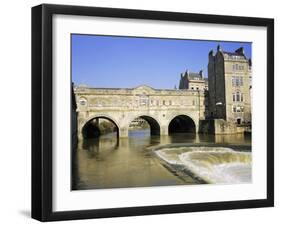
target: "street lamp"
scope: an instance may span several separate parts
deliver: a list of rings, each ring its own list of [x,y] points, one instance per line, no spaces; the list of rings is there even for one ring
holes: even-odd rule
[[[218,102],[217,101],[216,106],[220,106],[219,110],[220,108],[219,113],[220,113],[219,117],[218,116],[217,114],[216,117],[220,118],[222,118],[222,114],[221,116],[222,112],[223,109],[221,108],[223,107],[223,103],[222,102]]]

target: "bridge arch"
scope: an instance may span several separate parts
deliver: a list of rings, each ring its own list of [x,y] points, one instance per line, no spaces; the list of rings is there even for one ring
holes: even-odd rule
[[[81,134],[83,138],[89,138],[98,137],[101,133],[101,131],[99,125],[99,119],[105,119],[113,124],[115,127],[114,131],[118,132],[117,133],[117,138],[119,138],[120,128],[120,127],[116,121],[112,118],[108,116],[102,115],[98,115],[90,117],[83,123],[83,124],[81,127]]]
[[[196,133],[196,124],[193,118],[187,115],[183,114],[179,114],[179,115],[174,116],[170,121],[168,125],[168,132],[169,134],[174,133]]]
[[[154,117],[147,115],[140,115],[136,116],[129,121],[128,129],[132,121],[138,118],[140,118],[144,120],[148,123],[150,127],[150,131],[151,135],[160,135],[160,124]]]

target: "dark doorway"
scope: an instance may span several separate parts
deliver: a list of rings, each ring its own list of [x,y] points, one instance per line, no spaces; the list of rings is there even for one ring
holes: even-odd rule
[[[237,118],[237,124],[240,125],[241,123],[241,119],[239,118]]]

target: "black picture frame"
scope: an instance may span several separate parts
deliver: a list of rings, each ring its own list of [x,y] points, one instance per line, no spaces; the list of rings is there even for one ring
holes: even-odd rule
[[[251,208],[274,206],[274,19],[230,16],[194,14],[171,12],[151,11],[111,8],[72,6],[43,4],[32,8],[32,218],[42,221],[71,220],[76,219],[99,218],[129,216],[202,211],[221,210]],[[53,197],[52,192],[52,109],[53,111],[52,94],[52,19],[54,14],[75,15],[105,17],[119,18],[173,21],[235,25],[242,25],[263,27],[267,27],[267,129],[266,133],[267,139],[267,198],[254,200],[217,202],[186,204],[173,204],[167,205],[101,209],[54,212],[52,208]]]

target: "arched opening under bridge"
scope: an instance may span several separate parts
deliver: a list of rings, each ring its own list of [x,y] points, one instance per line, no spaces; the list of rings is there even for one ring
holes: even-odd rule
[[[195,133],[196,131],[196,126],[193,120],[193,119],[188,116],[184,115],[179,115],[175,117],[174,117],[169,124],[168,129],[169,134],[176,133]]]
[[[150,130],[150,135],[160,135],[160,126],[156,119],[152,118],[153,117],[143,115],[143,116],[136,117],[135,119],[130,122],[129,129],[129,133],[130,131],[143,130]]]
[[[84,139],[95,138],[99,137],[102,135],[108,134],[111,133],[116,133],[117,139],[119,136],[119,129],[116,123],[111,119],[107,117],[94,117],[85,124],[82,129],[82,134]]]

